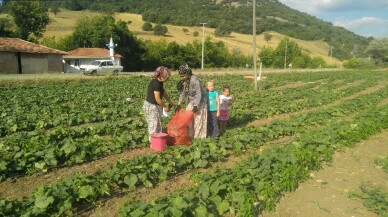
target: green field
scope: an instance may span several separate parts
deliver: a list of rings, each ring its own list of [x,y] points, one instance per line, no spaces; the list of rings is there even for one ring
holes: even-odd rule
[[[285,192],[295,191],[301,183],[309,179],[311,171],[320,169],[324,163],[331,162],[333,154],[345,147],[351,147],[388,127],[388,73],[383,71],[325,71],[327,72],[267,73],[267,80],[259,82],[260,91],[253,91],[253,80],[244,79],[242,74],[199,74],[201,81],[215,80],[217,91],[225,84],[230,86],[234,100],[227,132],[218,139],[196,139],[191,146],[174,146],[160,153],[150,151],[142,108],[149,77],[140,75],[112,77],[50,76],[24,78],[12,77],[0,80],[0,106],[0,216],[163,216],[257,216],[265,210],[272,210]],[[175,88],[178,77],[174,75],[165,86],[176,102],[178,94]],[[132,97],[131,103],[126,101],[126,97]],[[28,183],[28,188],[17,187]],[[164,119],[165,126],[169,119]]]

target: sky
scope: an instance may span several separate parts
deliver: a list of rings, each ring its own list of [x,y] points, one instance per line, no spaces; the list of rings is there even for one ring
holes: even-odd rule
[[[340,26],[359,35],[368,37],[371,36],[375,38],[388,38],[388,0],[277,0],[280,2],[290,7],[299,11],[304,12],[322,20],[330,22],[335,26]]]

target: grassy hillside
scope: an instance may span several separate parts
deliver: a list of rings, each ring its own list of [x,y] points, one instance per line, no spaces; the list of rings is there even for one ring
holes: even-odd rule
[[[166,25],[168,28],[169,33],[165,37],[153,35],[153,32],[146,32],[142,31],[143,21],[141,15],[126,13],[116,13],[115,17],[118,21],[120,19],[126,22],[131,21],[132,23],[128,25],[129,30],[135,34],[138,38],[152,40],[161,40],[174,41],[180,44],[185,44],[194,40],[202,40],[202,26],[195,27]],[[53,13],[49,13],[51,21],[44,36],[55,36],[58,38],[72,33],[72,30],[77,20],[85,16],[93,16],[98,14],[97,12],[85,11],[71,11],[63,10],[55,16]],[[213,41],[223,41],[230,50],[237,49],[246,54],[252,54],[252,35],[241,34],[233,32],[229,37],[214,37],[214,29],[205,27],[205,37],[210,36]],[[305,52],[309,53],[312,57],[319,56],[323,57],[327,63],[330,63],[330,58],[327,54],[330,46],[326,42],[320,41],[307,41],[291,38],[299,44]],[[257,40],[257,52],[259,52],[262,47],[267,46],[276,47],[279,41],[285,37],[284,35],[274,32],[270,32],[273,36],[272,40],[267,43],[264,39],[263,34],[257,35],[256,42]],[[334,58],[331,59],[332,64],[337,64],[341,62]],[[196,30],[200,33],[198,37],[194,37],[193,34]],[[182,30],[187,29],[187,34]]]

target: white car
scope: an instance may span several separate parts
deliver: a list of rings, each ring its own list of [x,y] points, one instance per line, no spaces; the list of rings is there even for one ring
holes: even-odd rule
[[[111,74],[116,75],[123,70],[123,66],[119,65],[115,65],[112,60],[95,60],[89,65],[84,68],[81,68],[81,70],[85,75],[88,74],[95,76],[96,75],[102,75]]]

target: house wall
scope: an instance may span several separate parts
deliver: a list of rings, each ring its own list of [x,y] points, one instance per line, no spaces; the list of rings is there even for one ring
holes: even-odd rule
[[[54,54],[47,54],[25,53],[20,53],[22,69],[22,74],[48,73],[53,72],[63,72],[63,68],[62,55]],[[18,60],[17,53],[13,52],[0,52],[0,74],[19,74]]]
[[[18,72],[18,65],[16,53],[6,52],[0,52],[0,74],[17,74]]]
[[[62,55],[54,54],[48,54],[48,68],[49,72],[64,72],[63,58]]]
[[[22,53],[21,55],[22,73],[25,74],[44,73],[49,73],[48,62],[47,54],[36,54],[26,53]]]

